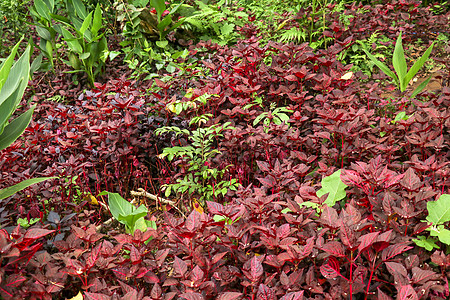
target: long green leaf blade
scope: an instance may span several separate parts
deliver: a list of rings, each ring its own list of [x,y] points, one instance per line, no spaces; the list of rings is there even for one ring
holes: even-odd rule
[[[411,98],[413,98],[424,89],[431,79],[433,77],[431,76],[428,78],[420,84],[416,88],[411,95]]]
[[[0,135],[0,151],[6,148],[10,145],[24,132],[31,120],[34,109],[36,105],[34,106],[18,117],[14,119],[11,123],[6,126],[3,131]]]
[[[28,46],[26,50],[15,64],[14,64],[9,73],[5,83],[0,91],[0,134],[1,134],[3,127],[11,116],[22,98],[28,82],[30,70],[30,46]]]
[[[38,178],[34,178],[25,180],[13,186],[5,188],[1,190],[0,191],[0,200],[2,200],[34,184],[42,182],[48,180],[58,178],[56,177],[42,177]]]
[[[427,60],[433,48],[434,42],[425,52],[413,65],[406,75],[405,77],[405,81],[407,85],[410,81],[416,74],[424,64]]]
[[[363,49],[363,50],[372,62],[382,70],[385,74],[393,79],[397,85],[397,86],[399,85],[399,81],[396,75],[390,70],[388,66],[387,66],[376,58],[376,57],[369,53],[367,50]]]
[[[403,92],[405,91],[407,83],[405,83],[405,77],[407,70],[407,65],[403,48],[402,43],[402,34],[400,31],[400,33],[396,42],[396,43],[393,55],[393,65],[398,77],[400,85],[400,91]]]
[[[94,12],[94,18],[93,18],[91,30],[92,36],[94,38],[96,37],[98,32],[102,26],[102,11],[99,4],[98,3]]]
[[[18,50],[20,44],[23,38],[22,38],[13,48],[11,53],[3,63],[1,64],[0,69],[0,90],[1,90],[8,77],[11,68],[14,62],[14,59]]]

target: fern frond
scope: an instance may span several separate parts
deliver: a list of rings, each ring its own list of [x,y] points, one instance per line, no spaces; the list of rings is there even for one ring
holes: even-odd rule
[[[306,40],[306,32],[301,29],[296,27],[292,27],[281,34],[280,39],[281,42],[297,42],[299,43]]]

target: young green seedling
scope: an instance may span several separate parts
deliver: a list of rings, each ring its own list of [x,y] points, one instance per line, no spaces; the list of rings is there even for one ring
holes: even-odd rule
[[[377,59],[374,55],[370,54],[367,50],[363,49],[363,50],[371,60],[375,64],[387,75],[392,78],[393,78],[397,86],[401,92],[404,92],[409,83],[414,77],[427,60],[432,50],[434,43],[428,48],[425,52],[413,65],[408,72],[406,60],[402,43],[402,33],[400,33],[396,42],[395,46],[392,60],[395,73],[386,65]],[[431,79],[431,75],[429,78],[424,81],[415,89],[411,95],[411,97],[415,97],[419,92],[421,92]]]

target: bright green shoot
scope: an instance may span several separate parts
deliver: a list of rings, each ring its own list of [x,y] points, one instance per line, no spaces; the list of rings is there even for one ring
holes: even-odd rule
[[[402,34],[400,33],[396,42],[395,46],[392,60],[395,73],[386,65],[380,61],[373,55],[364,49],[364,51],[373,63],[379,67],[385,74],[393,79],[401,92],[404,92],[410,81],[411,81],[427,60],[433,48],[434,43],[429,47],[421,57],[417,60],[409,70],[407,69],[407,65],[403,47],[402,44]],[[424,81],[415,89],[411,95],[411,97],[415,97],[419,92],[421,92],[431,79],[431,75],[427,80]]]

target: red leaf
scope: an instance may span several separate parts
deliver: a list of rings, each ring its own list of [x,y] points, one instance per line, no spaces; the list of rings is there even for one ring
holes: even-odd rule
[[[194,282],[194,283],[198,283],[202,281],[204,278],[204,273],[199,266],[195,266],[190,275],[190,280]]]
[[[193,210],[189,216],[187,218],[185,222],[186,229],[191,232],[194,232],[200,225],[200,214],[197,210]]]
[[[284,224],[277,228],[277,232],[276,234],[277,236],[280,240],[286,238],[290,233],[290,225],[288,224]]]
[[[278,298],[275,296],[275,292],[272,289],[267,286],[263,284],[260,284],[258,288],[258,293],[257,291],[256,299],[265,300],[275,300]]]
[[[340,269],[338,261],[335,258],[331,257],[330,256],[327,263],[322,265],[320,268],[321,273],[325,278],[330,279],[337,278],[335,277],[341,276],[343,277],[340,272],[339,269]]]
[[[379,234],[379,232],[373,232],[364,235],[357,239],[360,243],[360,246],[359,244],[358,249],[360,252],[369,247],[372,245]]]
[[[403,243],[401,243],[399,244],[391,245],[382,251],[382,260],[385,261],[386,261],[396,256],[397,255],[401,254],[413,248],[412,246],[409,246]]]
[[[354,233],[347,225],[343,224],[341,226],[340,225],[339,236],[341,240],[344,245],[351,249],[355,248],[355,244],[354,246],[355,241],[355,237]]]
[[[294,75],[288,75],[284,77],[286,80],[291,81],[298,81],[298,78]]]
[[[419,300],[417,294],[411,285],[407,285],[401,287],[399,292],[397,296],[397,300]]]
[[[422,185],[419,178],[416,174],[413,168],[408,168],[408,170],[404,173],[404,177],[403,178],[400,182],[401,185],[408,190],[411,191],[415,190],[421,187]]]
[[[189,292],[187,293],[181,294],[180,297],[181,297],[188,300],[204,300],[204,298],[201,294],[193,292]]]
[[[407,277],[407,271],[405,267],[402,264],[394,262],[385,262],[387,268],[389,272],[393,275],[398,274],[405,278]]]
[[[111,299],[111,297],[104,294],[96,293],[94,293],[84,292],[84,299],[87,300],[107,300]]]
[[[215,254],[211,260],[211,265],[213,265],[222,259],[228,252],[223,252]]]
[[[299,291],[301,292],[290,292],[284,295],[280,300],[302,300],[304,299],[303,295],[304,291]]]
[[[159,284],[155,283],[151,291],[150,296],[151,298],[156,299],[161,298],[162,292],[162,290]]]
[[[218,295],[217,300],[234,300],[241,299],[243,295],[242,293],[234,292],[225,292]]]
[[[182,277],[184,277],[184,276],[187,271],[187,265],[184,261],[177,257],[176,256],[173,264],[174,270],[174,271]]]
[[[28,239],[35,240],[42,237],[52,233],[56,231],[54,230],[49,230],[37,228],[32,228],[34,229],[29,229],[26,233],[24,237],[24,239]]]
[[[136,247],[132,245],[131,248],[130,253],[130,257],[132,264],[135,264],[140,262],[141,260],[141,255]]]
[[[392,300],[392,298],[388,296],[388,295],[383,292],[382,292],[380,288],[377,288],[378,292],[378,296],[377,299],[382,300]]]
[[[244,273],[249,280],[253,282],[255,282],[259,281],[259,280],[263,274],[263,267],[259,259],[255,256],[253,258],[247,261],[244,265],[245,272]]]
[[[323,245],[321,249],[322,250],[333,256],[338,257],[345,257],[345,251],[341,243],[337,241],[332,241]]]
[[[339,221],[338,216],[338,215],[335,209],[327,206],[325,206],[322,213],[320,218],[319,221],[321,223],[328,227],[333,228],[337,228],[339,227],[341,222]]]
[[[426,283],[427,281],[434,280],[438,279],[440,275],[430,270],[423,270],[417,267],[413,267],[412,270],[412,275],[413,273],[412,280],[414,284],[416,284],[421,285]]]
[[[212,214],[222,214],[224,210],[224,206],[222,204],[215,202],[210,201],[206,201],[207,207],[208,207],[208,211]]]

